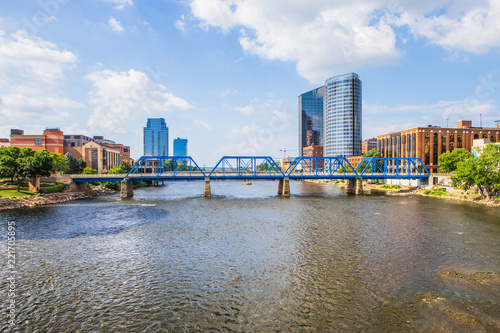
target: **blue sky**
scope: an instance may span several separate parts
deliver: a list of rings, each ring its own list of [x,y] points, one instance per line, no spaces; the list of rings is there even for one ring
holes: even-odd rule
[[[189,153],[200,164],[213,164],[223,155],[259,155],[284,156],[280,149],[287,148],[292,156],[297,154],[297,96],[321,85],[328,77],[349,72],[357,72],[363,82],[363,139],[391,131],[429,124],[454,127],[458,119],[468,119],[478,126],[481,113],[484,126],[494,127],[494,120],[500,119],[500,0],[457,1],[353,0],[348,2],[335,0],[183,0],[144,1],[138,0],[51,0],[29,1],[3,1],[0,11],[0,137],[9,137],[11,127],[24,129],[26,134],[40,134],[46,127],[59,127],[67,134],[101,135],[131,147],[134,159],[142,155],[142,130],[148,117],[164,117],[170,129],[170,150],[173,137],[188,138]]]

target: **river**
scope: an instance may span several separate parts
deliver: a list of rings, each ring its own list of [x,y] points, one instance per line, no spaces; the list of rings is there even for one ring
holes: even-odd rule
[[[212,198],[202,198],[203,182],[175,182],[165,186],[136,189],[133,199],[120,199],[117,194],[38,208],[0,212],[2,255],[7,252],[7,224],[15,221],[16,243],[16,329],[20,332],[256,332],[280,331],[285,332],[499,332],[500,326],[500,209],[443,199],[414,196],[347,195],[341,187],[291,181],[291,198],[277,197],[277,182],[255,182],[250,186],[229,182],[212,182]],[[1,272],[2,308],[1,327],[4,332],[15,331],[8,323],[7,293],[9,272],[4,264]]]

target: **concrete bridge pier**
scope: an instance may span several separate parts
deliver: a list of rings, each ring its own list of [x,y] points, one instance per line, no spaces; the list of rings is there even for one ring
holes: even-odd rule
[[[356,179],[356,189],[355,194],[358,195],[365,193],[363,191],[363,183],[361,178],[357,178],[359,179]]]
[[[350,194],[354,194],[358,195],[363,194],[363,186],[362,179],[360,178],[356,179],[347,179],[347,184],[346,193]]]
[[[133,188],[132,181],[129,179],[125,179],[121,181],[121,184],[120,197],[123,198],[133,197]]]
[[[289,178],[281,178],[283,179],[279,179],[278,190],[278,195],[281,196],[286,197],[290,197],[290,191],[289,182]]]
[[[205,178],[204,181],[204,197],[211,197],[210,179],[211,178]]]
[[[347,183],[346,192],[348,194],[356,194],[356,179],[347,179]]]

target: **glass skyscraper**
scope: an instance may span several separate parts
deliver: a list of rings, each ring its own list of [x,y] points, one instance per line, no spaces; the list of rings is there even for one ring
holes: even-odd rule
[[[173,156],[188,156],[188,150],[187,145],[188,141],[189,140],[185,139],[178,138],[173,140]]]
[[[348,157],[361,155],[362,149],[362,84],[357,74],[352,73],[332,77],[326,80],[325,84],[324,107],[324,156],[341,156]]]
[[[324,98],[324,93],[325,87],[323,86],[302,94],[298,97],[299,107],[299,150],[298,155],[303,157],[303,148],[310,145],[322,146],[324,138],[323,134],[324,130],[323,120]]]
[[[168,128],[164,119],[162,118],[148,118],[146,127],[144,127],[144,155],[161,156],[168,156],[169,153],[168,148]]]

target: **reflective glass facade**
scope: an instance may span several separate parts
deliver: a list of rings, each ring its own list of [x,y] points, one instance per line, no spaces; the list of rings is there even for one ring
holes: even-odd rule
[[[147,125],[144,129],[144,155],[161,156],[168,156],[169,153],[168,148],[168,128],[164,119],[162,118],[148,118]]]
[[[325,87],[323,86],[303,94],[298,97],[299,107],[299,156],[303,156],[303,148],[311,145],[322,146],[324,139],[323,133],[324,129],[323,119],[324,99],[324,95]]]
[[[362,119],[362,84],[357,74],[352,73],[332,77],[326,80],[325,85],[324,108],[324,152],[325,156],[342,156],[347,157],[354,156],[358,156],[362,154],[362,127],[361,123]]]
[[[173,156],[188,156],[188,152],[187,145],[188,141],[189,140],[185,139],[178,138],[173,140]]]

